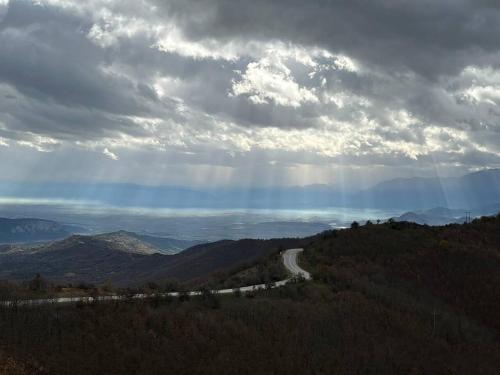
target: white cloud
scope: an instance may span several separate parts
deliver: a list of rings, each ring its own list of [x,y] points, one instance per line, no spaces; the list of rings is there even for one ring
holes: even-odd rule
[[[299,107],[304,103],[317,103],[318,99],[313,90],[308,89],[299,85],[294,79],[289,68],[285,64],[279,56],[269,55],[256,62],[249,63],[245,72],[241,74],[241,80],[233,82],[232,91],[233,95],[246,95],[253,102],[257,104],[268,103],[271,101],[278,105],[293,107]]]
[[[489,68],[480,68],[472,66],[468,66],[454,81],[454,85],[461,88],[458,92],[472,104],[480,104],[482,103],[494,106],[500,105],[500,71]]]
[[[107,148],[105,148],[102,153],[111,159],[116,161],[119,160],[119,157],[114,153]]]
[[[473,99],[477,102],[483,102],[495,106],[500,105],[500,85],[498,86],[474,86],[469,88],[464,92],[466,96]]]
[[[16,141],[18,145],[27,147],[35,149],[40,152],[51,152],[55,150],[61,143],[61,142],[57,140],[50,137],[35,135],[37,134],[27,134],[25,139]]]
[[[215,39],[208,38],[201,41],[191,41],[184,37],[181,30],[172,24],[173,25],[161,26],[158,31],[158,39],[156,46],[160,51],[178,54],[185,57],[189,57],[197,59],[232,60],[236,60],[238,57],[238,45],[231,43],[221,43]]]

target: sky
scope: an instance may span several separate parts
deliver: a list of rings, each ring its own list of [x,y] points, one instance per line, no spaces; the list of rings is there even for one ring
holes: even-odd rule
[[[485,168],[500,167],[500,4],[495,0],[385,0],[375,1],[349,0],[149,0],[133,1],[111,0],[0,0],[0,181],[127,182],[150,185],[219,186],[279,186],[321,184],[366,186],[388,178],[418,176],[453,176]]]

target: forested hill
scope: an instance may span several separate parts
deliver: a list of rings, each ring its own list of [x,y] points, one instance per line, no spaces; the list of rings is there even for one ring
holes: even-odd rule
[[[380,225],[367,225],[347,230],[325,232],[314,240],[305,253],[305,267],[312,271],[315,279],[327,284],[335,290],[346,288],[361,291],[365,294],[388,302],[393,305],[415,304],[414,309],[433,309],[437,306],[446,306],[456,312],[461,312],[475,321],[500,333],[500,215],[495,217],[484,217],[463,225],[454,224],[440,227],[425,226],[406,222],[390,222]]]

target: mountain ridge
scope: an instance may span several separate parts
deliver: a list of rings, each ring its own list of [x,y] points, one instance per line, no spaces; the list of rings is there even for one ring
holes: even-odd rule
[[[460,208],[471,209],[482,206],[495,205],[500,203],[500,169],[488,169],[456,177],[439,178],[435,177],[423,177],[401,178],[385,181],[355,194],[352,202],[360,207],[399,208],[412,210],[421,209],[429,209],[433,207]]]
[[[330,206],[376,208],[426,209],[438,206],[445,206],[451,208],[468,208],[500,202],[500,169],[486,169],[455,177],[417,177],[388,179],[368,188],[356,189],[354,185],[345,186],[316,184],[304,186],[244,187],[225,187],[206,189],[181,186],[144,186],[136,184],[111,183],[82,185],[67,183],[0,183],[0,196],[6,197],[78,200],[121,207],[208,208],[317,208]]]

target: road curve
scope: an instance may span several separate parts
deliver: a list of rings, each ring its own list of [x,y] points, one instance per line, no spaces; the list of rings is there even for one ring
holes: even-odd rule
[[[283,253],[283,262],[288,271],[292,273],[292,275],[296,276],[300,276],[307,280],[311,279],[310,273],[302,269],[297,263],[297,254],[304,250],[301,248],[296,248],[294,249],[289,249]]]
[[[166,297],[178,297],[182,295],[197,296],[202,295],[203,291],[191,291],[189,292],[173,292],[150,294],[136,294],[131,296],[117,295],[111,295],[92,297],[66,297],[39,299],[10,301],[1,301],[0,306],[35,306],[49,304],[55,304],[74,303],[78,302],[89,303],[96,301],[115,301],[131,299],[141,299],[157,297],[163,298]],[[298,277],[303,277],[306,281],[311,279],[310,273],[302,269],[297,263],[297,255],[304,250],[301,248],[287,249],[282,254],[283,263],[286,269],[291,273],[292,277],[268,284],[259,284],[227,289],[211,290],[210,292],[216,294],[232,294],[238,291],[244,293],[271,288],[281,287]]]

